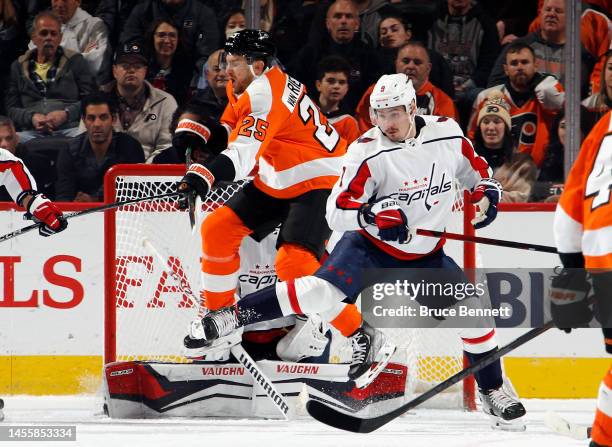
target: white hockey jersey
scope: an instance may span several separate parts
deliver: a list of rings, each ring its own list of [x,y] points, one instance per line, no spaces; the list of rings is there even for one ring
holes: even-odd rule
[[[359,227],[358,209],[370,200],[390,196],[396,199],[407,217],[409,227],[443,231],[450,218],[455,196],[455,183],[466,189],[472,190],[481,179],[490,177],[492,173],[486,161],[476,154],[469,140],[465,138],[458,124],[450,118],[434,116],[416,116],[417,132],[416,138],[399,143],[391,141],[375,126],[350,145],[344,160],[341,177],[334,187],[327,203],[327,219],[331,229],[338,232],[358,230],[382,250],[399,259],[409,260],[419,258],[440,248],[446,240],[414,235],[407,243],[381,241],[378,237],[378,230],[376,226]]]
[[[17,204],[21,201],[23,193],[35,191],[37,187],[35,180],[21,159],[20,159],[7,150],[0,148],[0,185],[4,186],[10,195]]]

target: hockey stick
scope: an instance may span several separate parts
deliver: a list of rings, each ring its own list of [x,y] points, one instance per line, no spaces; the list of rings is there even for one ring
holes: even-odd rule
[[[193,232],[196,223],[195,212],[196,208],[195,193],[191,193],[187,195],[189,219],[190,217],[190,223],[192,231]],[[185,159],[186,169],[188,169],[191,163],[192,148],[189,146],[186,151],[186,155]]]
[[[264,391],[281,413],[286,420],[290,420],[291,410],[284,397],[270,380],[261,370],[252,358],[240,344],[236,344],[229,348],[230,351],[249,373],[253,379]],[[181,292],[187,296],[195,306],[200,307],[200,304],[194,295],[189,284],[185,278],[181,278],[172,268],[170,263],[151,243],[146,237],[142,241],[143,246],[151,252],[157,259],[166,271],[177,283]]]
[[[549,321],[544,326],[532,329],[508,344],[473,363],[473,364],[452,376],[426,392],[394,410],[380,416],[369,418],[364,418],[342,412],[323,403],[313,400],[309,400],[306,405],[308,413],[315,419],[323,423],[339,429],[359,433],[369,433],[379,428],[452,386],[462,380],[486,367],[520,346],[542,334],[554,326],[553,322]]]
[[[473,242],[497,246],[549,253],[557,253],[557,249],[555,247],[512,241],[496,239],[484,237],[465,235],[463,234],[437,231],[424,229],[419,229],[411,230],[415,234],[428,237],[443,237],[449,239],[469,242]]]
[[[590,438],[592,427],[573,423],[565,419],[558,414],[550,411],[545,414],[544,420],[545,425],[553,431],[561,435],[570,437],[577,440],[585,440]]]
[[[62,216],[66,219],[87,215],[96,212],[119,208],[123,206],[146,201],[150,201],[179,195],[182,193],[176,192],[170,192],[157,195],[127,200],[125,201],[115,202],[97,207],[90,208],[80,211],[67,213]],[[20,228],[10,233],[0,236],[0,243],[31,231],[38,228],[44,224],[40,223],[34,223],[34,224]]]

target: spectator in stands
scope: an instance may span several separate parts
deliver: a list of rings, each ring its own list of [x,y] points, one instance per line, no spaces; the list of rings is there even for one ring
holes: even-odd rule
[[[604,61],[603,69],[601,77],[600,88],[599,92],[590,96],[583,101],[582,104],[590,115],[593,122],[598,122],[608,110],[612,109],[612,50],[609,50],[606,54]]]
[[[270,32],[277,47],[277,56],[281,62],[286,63],[291,61],[296,52],[306,44],[315,13],[319,7],[321,2],[309,0],[295,0],[295,1],[283,3],[283,8],[279,5],[274,24]]]
[[[259,0],[260,6],[260,22],[259,29],[269,32],[272,27],[275,18],[276,2],[275,0]],[[246,9],[249,0],[242,0],[242,9]]]
[[[109,31],[110,39],[112,48],[116,47],[118,43],[120,34],[124,28],[130,14],[133,9],[141,0],[98,0],[94,15],[103,20]]]
[[[124,43],[143,36],[151,23],[162,18],[170,18],[182,27],[182,31],[188,51],[195,59],[197,70],[201,68],[208,57],[219,45],[219,34],[216,17],[213,11],[198,0],[144,0],[135,6],[130,15],[121,34],[120,42]]]
[[[81,55],[70,50],[64,50],[60,45],[61,37],[61,21],[51,12],[44,12],[37,15],[31,36],[36,48],[28,51],[11,64],[11,74],[6,99],[6,105],[9,116],[21,131],[20,138],[23,143],[33,138],[51,135],[73,136],[79,133],[78,127],[80,99],[95,90],[95,80],[87,62]]]
[[[541,73],[554,75],[564,85],[565,69],[564,52],[566,37],[565,0],[545,0],[539,16],[540,22],[544,24],[541,28],[515,41],[525,43],[533,49],[536,59],[536,69]],[[589,90],[589,85],[591,73],[596,61],[603,53],[597,54],[591,53],[584,45],[584,33],[594,33],[593,29],[585,31],[581,32],[581,39],[583,43],[581,49],[581,77],[582,81],[581,92],[582,97],[587,97]],[[503,82],[504,72],[505,51],[503,51],[495,63],[488,82],[489,87]],[[608,34],[607,39],[608,48],[610,43]]]
[[[0,148],[5,149],[23,160],[23,156],[25,152],[25,148],[23,144],[19,144],[19,137],[15,129],[14,124],[10,118],[4,116],[0,116]],[[13,199],[4,186],[0,186],[0,202],[13,202]]]
[[[51,3],[53,11],[60,20],[62,24],[61,30],[62,34],[61,46],[65,49],[80,53],[89,64],[91,70],[100,85],[110,80],[111,51],[107,26],[100,18],[94,17],[79,7],[80,0],[52,0]],[[34,44],[30,41],[30,48],[35,48]]]
[[[348,81],[350,74],[351,67],[346,60],[338,56],[328,56],[320,61],[318,65],[318,72],[316,86],[319,95],[316,101],[320,109],[341,136],[349,144],[358,138],[360,134],[357,122],[345,105],[343,101],[349,89]]]
[[[220,59],[223,49],[219,49],[213,52],[204,66],[203,72],[203,76],[198,86],[196,97],[197,101],[211,103],[214,119],[219,120],[228,102],[226,87],[228,80],[225,70],[220,69]]]
[[[309,91],[315,91],[315,87],[317,63],[325,56],[336,55],[344,57],[351,66],[351,75],[349,79],[349,91],[346,98],[346,105],[353,110],[364,91],[380,77],[384,69],[384,62],[374,48],[366,45],[356,37],[359,26],[359,20],[357,11],[351,0],[335,0],[327,11],[326,28],[327,32],[321,43],[311,41],[297,53],[296,57],[288,65],[288,72],[306,85]]]
[[[104,176],[107,170],[115,164],[132,163],[144,163],[144,157],[143,148],[139,142],[127,134],[113,131],[113,120],[117,118],[117,106],[112,96],[97,92],[83,99],[81,107],[82,120],[87,130],[81,135],[72,139],[66,149],[60,151],[57,164],[58,176],[56,187],[56,200],[61,201],[90,202],[98,202],[104,200],[103,192]]]
[[[242,9],[232,9],[228,14],[223,20],[224,40],[226,39],[235,33],[244,29],[246,29],[246,12]]]
[[[358,13],[361,24],[360,31],[360,39],[373,45],[379,40],[379,24],[383,17],[385,8],[389,6],[390,2],[389,0],[354,0]]]
[[[405,22],[402,16],[399,12],[390,12],[385,14],[383,19],[379,25],[379,44],[381,52],[385,57],[388,68],[384,69],[386,74],[395,71],[395,61],[397,57],[397,50],[412,39],[411,26]],[[446,94],[452,98],[454,94],[453,76],[451,68],[443,57],[435,51],[429,49],[428,52],[431,59],[432,67],[429,77],[430,81],[437,87],[443,90]]]
[[[480,156],[484,157],[489,165],[493,170],[493,177],[501,183],[503,187],[501,202],[528,202],[536,178],[537,168],[529,154],[514,151],[515,146],[511,135],[511,118],[508,110],[508,106],[503,99],[500,92],[494,92],[486,100],[478,115],[475,136],[473,141],[475,150]]]
[[[536,201],[557,202],[560,194],[562,191],[565,178],[564,166],[565,152],[566,122],[563,109],[553,120],[550,136],[550,141],[546,151],[546,156],[540,168],[536,184],[532,196],[532,201]],[[580,115],[580,142],[588,133],[595,123],[585,107],[581,106]]]
[[[21,42],[24,32],[18,12],[12,0],[0,0],[0,60],[3,62],[0,65],[0,85],[4,86],[8,85],[11,64],[18,56],[23,51]],[[0,114],[4,113],[5,92],[6,88],[0,88]]]
[[[441,90],[434,86],[429,80],[429,74],[431,70],[431,64],[427,48],[421,42],[412,41],[405,44],[399,49],[395,63],[396,73],[404,73],[412,80],[417,96],[417,113],[423,115],[433,115],[448,116],[454,119],[458,118],[456,109],[452,99]],[[372,85],[363,96],[356,110],[360,131],[364,132],[372,127],[369,112],[369,101],[374,85]]]
[[[150,163],[155,155],[171,145],[171,136],[169,128],[173,114],[177,107],[175,99],[169,94],[154,87],[145,80],[148,61],[140,41],[133,41],[122,44],[117,50],[113,67],[113,75],[115,80],[103,89],[111,94],[118,103],[118,119],[114,125],[116,132],[125,132],[140,142],[144,150],[146,162]]]
[[[487,98],[494,91],[499,91],[503,94],[504,100],[510,107],[510,114],[512,121],[512,134],[519,151],[529,153],[536,164],[539,168],[544,160],[546,148],[549,140],[549,133],[554,116],[563,108],[565,95],[561,85],[554,76],[544,75],[537,72],[535,64],[535,55],[530,46],[516,39],[507,49],[504,67],[507,77],[504,83],[490,88],[480,93],[474,103],[468,131],[468,137],[473,140],[477,126],[477,117]]]
[[[519,4],[514,0],[479,0],[479,3],[487,14],[495,21],[500,41],[503,46],[510,43],[518,38],[527,34],[530,23],[538,15],[537,3],[531,0],[522,2]]]
[[[487,80],[500,49],[497,30],[494,22],[477,3],[475,4],[470,0],[447,0],[447,10],[442,10],[429,33],[429,47],[440,53],[447,61],[451,67],[454,79],[455,97],[460,109],[465,108],[469,112],[469,108],[478,94],[487,84]]]
[[[190,85],[194,74],[193,62],[183,42],[180,28],[170,19],[159,19],[151,25],[146,36],[147,49],[145,53],[150,55],[146,79],[155,87],[172,95],[178,104],[183,104],[189,99],[191,91]]]
[[[599,91],[601,74],[603,67],[606,52],[612,48],[611,41],[612,22],[610,20],[611,9],[601,9],[606,0],[600,2],[592,1],[582,1],[582,11],[580,17],[580,38],[582,45],[582,54],[585,73],[583,73],[583,92],[586,92],[587,79],[589,75],[585,70],[590,70],[589,89],[590,93]],[[545,17],[543,36],[552,27],[553,31],[557,29],[556,16],[563,22],[559,24],[565,34],[565,16],[564,4],[547,3],[545,11],[543,0],[539,0],[539,14],[529,27],[530,32],[539,32],[542,27],[542,18]]]
[[[12,120],[5,116],[0,116],[0,147],[7,150],[22,160],[34,178],[37,184],[37,190],[45,195],[54,201],[54,184],[56,177],[55,168],[55,164],[57,157],[57,150],[62,147],[63,141],[52,141],[52,150],[48,151],[33,151],[25,144],[21,143]],[[13,201],[9,193],[4,188],[0,188],[0,201]],[[29,144],[41,142],[48,139],[39,139],[37,140],[32,140]]]

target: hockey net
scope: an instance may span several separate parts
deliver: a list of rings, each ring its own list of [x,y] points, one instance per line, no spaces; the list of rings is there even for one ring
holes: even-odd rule
[[[176,197],[159,200],[144,201],[107,212],[105,216],[105,363],[116,361],[146,360],[183,363],[188,362],[182,342],[189,323],[196,316],[197,307],[190,298],[183,293],[174,278],[166,273],[165,267],[151,250],[150,245],[163,256],[184,285],[188,285],[196,296],[199,292],[200,274],[201,238],[198,224],[192,232],[187,211],[179,210]],[[451,329],[383,329],[399,347],[393,361],[407,365],[409,378],[406,391],[408,396],[421,393],[462,369],[464,365],[461,341],[456,331]],[[108,203],[159,195],[173,191],[185,168],[181,166],[117,165],[109,171],[105,179],[105,196]],[[433,403],[435,407],[475,408],[473,378],[453,387]],[[213,190],[202,207],[203,216],[220,206],[241,188],[242,184],[230,184]],[[459,190],[449,231],[464,233],[463,193]],[[458,263],[473,262],[464,255],[464,243],[447,244]]]

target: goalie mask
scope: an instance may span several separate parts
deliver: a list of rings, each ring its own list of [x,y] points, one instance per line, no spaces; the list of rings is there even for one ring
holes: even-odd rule
[[[414,125],[414,121],[416,113],[416,93],[410,79],[403,72],[398,74],[384,75],[377,81],[370,96],[370,117],[373,124],[379,127],[382,132],[393,141],[402,141],[406,139]]]

